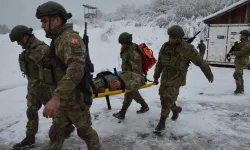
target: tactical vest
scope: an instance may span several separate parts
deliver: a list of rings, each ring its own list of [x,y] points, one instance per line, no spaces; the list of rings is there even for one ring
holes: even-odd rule
[[[29,50],[25,50],[20,54],[19,55],[19,61],[20,69],[23,74],[23,75],[28,76],[29,76],[29,67],[28,69],[29,58],[28,58],[30,51]]]
[[[163,76],[167,76],[165,77],[169,82],[169,84],[173,84],[182,86],[186,84],[186,76],[190,61],[184,58],[184,53],[182,52],[186,49],[179,46],[169,46],[166,44],[160,55],[161,59],[161,63],[163,67]]]
[[[187,69],[189,66],[189,61],[188,61],[185,59],[184,58],[183,50],[185,50],[186,49],[182,49],[178,47],[168,48],[165,46],[165,47],[161,54],[162,62],[163,66],[168,68],[169,69],[183,70],[183,71],[187,70]]]
[[[243,55],[245,56],[239,56],[241,57],[237,56],[235,58],[235,64],[236,66],[241,65],[239,66],[244,66],[248,63],[249,59],[249,56],[247,55]],[[250,42],[241,43],[243,42],[240,43],[235,46],[235,51],[238,52],[236,51],[241,51],[244,46],[245,43],[246,45],[246,43],[250,45]]]
[[[133,43],[132,43],[131,47],[127,48],[129,49],[123,50],[120,52],[120,57],[123,58],[123,55],[127,55],[127,60],[134,59],[131,55],[133,54],[130,54],[134,52],[134,51],[139,53],[139,55],[138,56],[134,56],[134,57],[138,57],[138,60],[139,58],[141,62],[139,63],[141,63],[139,67],[138,65],[139,70],[136,72],[134,73],[143,74],[143,65],[142,58],[143,52],[140,48],[139,50],[139,46],[137,44]],[[123,62],[122,62],[124,66],[125,64],[125,68],[122,68],[124,72],[125,71],[133,71],[132,68],[132,64],[127,62]]]

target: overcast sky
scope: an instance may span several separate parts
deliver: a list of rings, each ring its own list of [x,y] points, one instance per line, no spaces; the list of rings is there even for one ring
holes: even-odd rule
[[[40,27],[40,22],[35,16],[36,8],[41,4],[48,1],[49,0],[1,0],[0,5],[0,24],[6,24],[10,29],[14,27],[15,25],[20,24],[30,26],[35,29],[39,29]],[[123,4],[131,4],[133,3],[137,5],[137,6],[145,4],[149,2],[151,0],[55,0],[53,1],[59,2],[65,7],[67,11],[72,13],[73,15],[73,19],[82,20],[83,20],[84,9],[82,5],[85,4],[91,5],[96,7],[100,9],[101,11],[106,12],[111,12],[115,11],[117,7],[121,6]]]

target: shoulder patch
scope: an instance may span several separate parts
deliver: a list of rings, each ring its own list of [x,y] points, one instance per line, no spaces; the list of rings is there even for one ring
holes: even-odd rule
[[[134,52],[133,50],[133,53],[134,55],[133,54],[134,60],[138,60],[140,56],[139,52],[135,50]]]
[[[138,56],[134,56],[134,59],[137,60],[140,58]]]
[[[75,39],[71,39],[70,43],[76,45],[77,45],[79,44],[79,40],[74,38]]]

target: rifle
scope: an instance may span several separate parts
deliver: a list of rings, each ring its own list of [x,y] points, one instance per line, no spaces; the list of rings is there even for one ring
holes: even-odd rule
[[[193,36],[194,37],[188,38],[184,38],[185,41],[189,43],[192,43],[193,41],[196,37],[201,31],[200,31]]]
[[[230,50],[226,55],[226,59],[230,62],[231,61],[231,57],[232,53],[236,51],[236,48],[235,48],[239,43],[236,41],[233,46],[232,46]]]
[[[87,34],[87,24],[85,21],[85,28],[84,32],[83,41],[86,46],[87,55],[86,57],[84,71],[84,75],[81,80],[77,87],[83,94],[85,104],[90,105],[92,105],[93,97],[92,99],[93,90],[96,97],[97,95],[93,81],[93,75],[90,73],[94,72],[94,66],[90,59],[89,55],[88,46],[89,40]],[[55,51],[54,42],[52,39],[50,47],[50,58],[54,59],[56,63],[57,66],[65,73],[66,73],[67,68],[66,64],[55,55]],[[92,90],[91,88],[92,86]]]
[[[86,47],[87,54],[86,61],[86,65],[91,73],[95,72],[94,71],[94,66],[90,59],[89,52],[88,44],[89,42],[89,38],[87,34],[87,22],[85,22],[85,26],[83,38],[83,41]]]

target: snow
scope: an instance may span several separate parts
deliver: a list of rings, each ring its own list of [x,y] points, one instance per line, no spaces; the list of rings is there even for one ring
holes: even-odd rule
[[[231,5],[225,8],[220,10],[217,12],[206,17],[201,20],[201,21],[205,21],[206,20],[214,17],[221,14],[222,13],[229,11],[235,7],[237,7],[237,6],[247,2],[250,0],[241,0],[241,1],[234,3]]]
[[[238,96],[232,95],[235,88],[233,76],[234,69],[228,68],[221,68],[211,67],[215,78],[213,84],[209,83],[199,68],[192,64],[189,68],[187,79],[187,85],[181,88],[177,103],[183,108],[183,110],[178,120],[174,122],[168,119],[166,123],[166,132],[161,136],[156,136],[152,132],[159,120],[161,108],[160,99],[158,93],[159,84],[139,91],[150,106],[150,111],[144,114],[136,114],[136,110],[140,108],[140,105],[133,101],[127,112],[125,121],[119,124],[112,114],[120,110],[122,104],[123,98],[122,94],[110,97],[112,110],[107,109],[105,98],[94,99],[94,102],[91,108],[93,127],[99,135],[102,145],[102,150],[180,150],[184,149],[193,150],[209,150],[213,149],[224,150],[249,150],[250,144],[250,94],[249,90],[250,86],[250,70],[244,70],[245,90],[245,94]],[[8,35],[0,36],[0,63],[2,70],[0,77],[1,88],[0,97],[0,150],[10,149],[14,143],[21,141],[25,134],[25,128],[27,120],[26,115],[26,106],[27,80],[21,76],[18,64],[18,55],[21,51],[20,47],[9,42]],[[102,70],[108,69],[112,70],[115,67],[119,69],[121,61],[119,57],[120,46],[117,39],[120,33],[125,31],[133,33],[134,41],[137,43],[145,42],[154,51],[154,55],[158,58],[158,52],[161,46],[168,38],[165,29],[154,27],[143,27],[125,26],[123,22],[112,22],[100,27],[96,27],[90,26],[88,32],[90,40],[89,46],[91,58],[95,65],[96,73]],[[42,116],[43,107],[39,111],[40,122],[39,130],[36,136],[36,146],[35,150],[42,150],[49,140],[48,131],[52,121]],[[78,137],[75,131],[72,136],[64,142],[63,150],[79,149],[83,150],[87,149],[86,144]],[[49,40],[44,37],[43,30],[35,31],[36,37],[49,43]],[[84,34],[81,26],[75,26],[76,30],[80,31],[80,35]],[[150,70],[149,78],[151,80],[154,68]],[[113,32],[107,32],[111,27]]]

